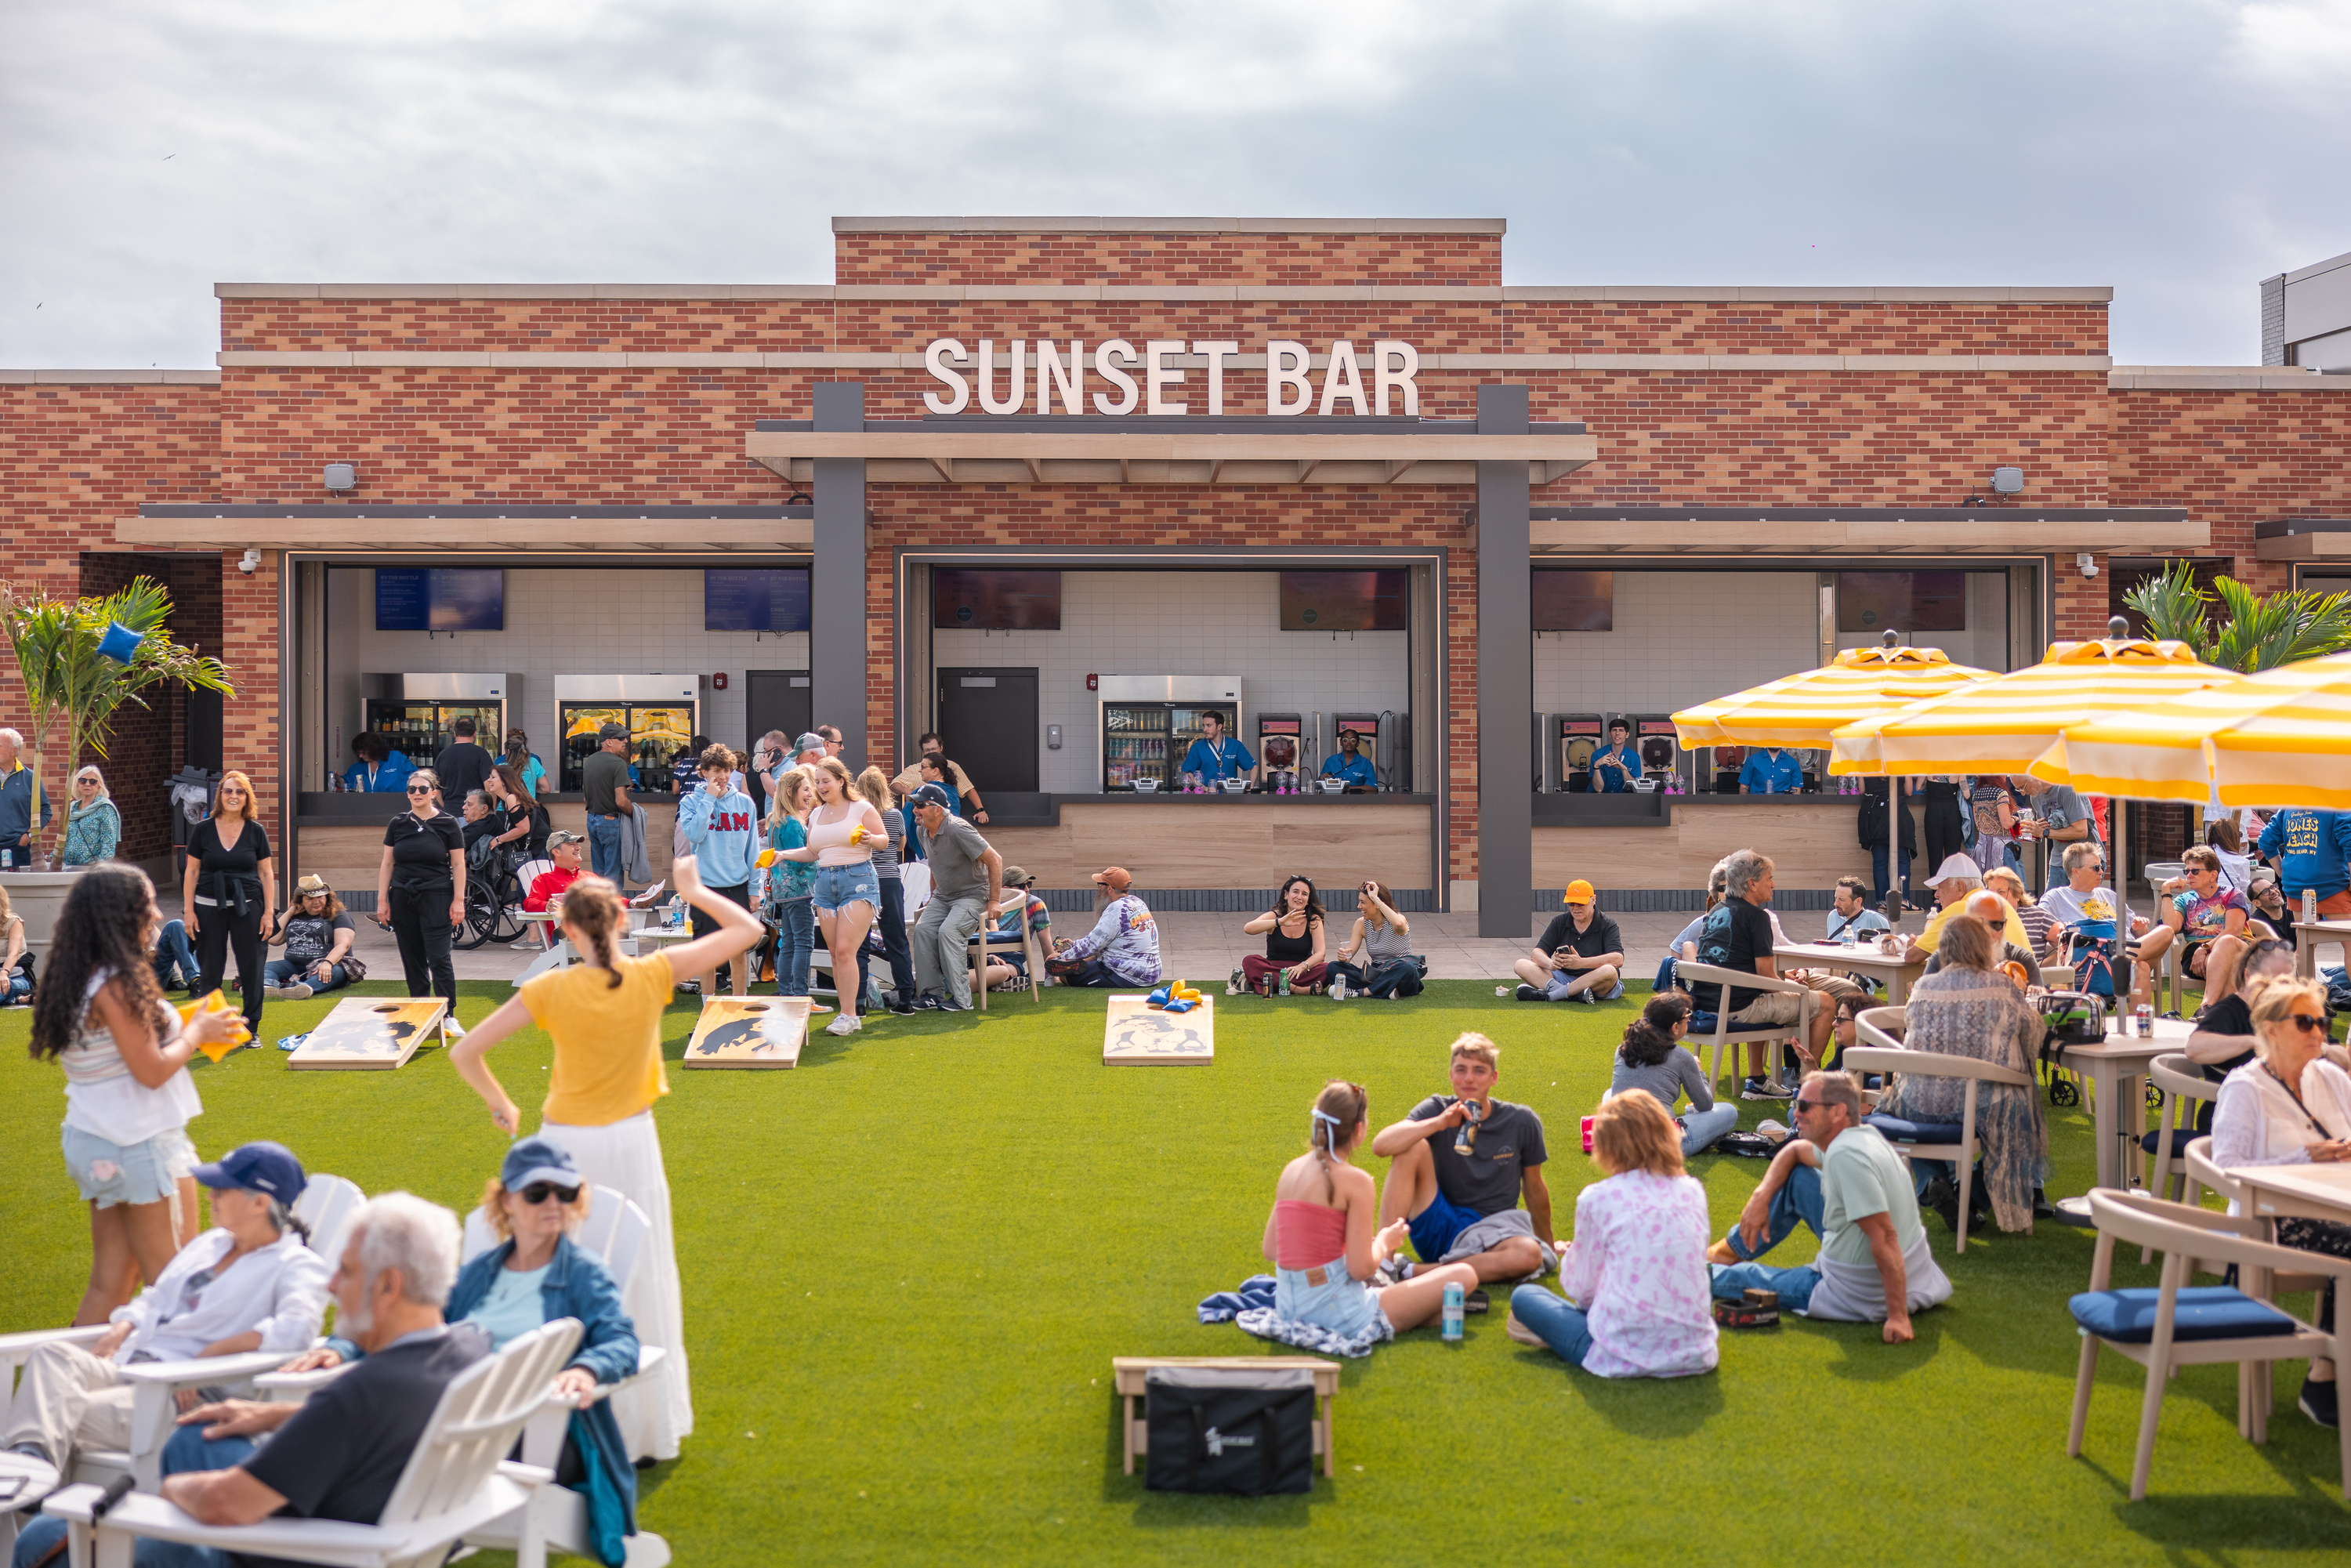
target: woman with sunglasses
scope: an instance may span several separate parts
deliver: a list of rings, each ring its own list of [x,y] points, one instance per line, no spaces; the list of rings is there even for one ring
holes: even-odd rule
[[[213,815],[192,831],[187,868],[183,885],[183,918],[186,931],[193,936],[201,969],[200,989],[206,994],[220,987],[232,945],[239,969],[245,1020],[258,1043],[266,983],[264,932],[272,926],[277,891],[274,861],[248,777],[239,770],[226,772],[218,786]]]
[[[2324,987],[2286,974],[2254,977],[2243,991],[2252,1019],[2255,1060],[2235,1069],[2221,1083],[2212,1121],[2210,1156],[2221,1168],[2252,1165],[2345,1162],[2351,1159],[2351,1075],[2321,1054],[2329,1039]],[[2339,1258],[2351,1257],[2351,1224],[2290,1217],[2275,1221],[2279,1244]],[[2315,1423],[2331,1429],[2338,1425],[2335,1364],[2314,1359],[2299,1398],[2300,1408]],[[2335,1305],[2331,1290],[2316,1318],[2319,1328],[2332,1331]]]
[[[396,935],[410,997],[441,996],[446,999],[451,1035],[457,1037],[455,981],[451,952],[454,929],[463,922],[466,872],[463,831],[457,819],[440,809],[439,778],[432,768],[412,772],[405,786],[410,809],[387,825],[379,871],[376,923]]]

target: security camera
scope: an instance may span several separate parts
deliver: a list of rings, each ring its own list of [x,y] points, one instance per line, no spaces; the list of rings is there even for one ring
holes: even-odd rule
[[[238,563],[238,570],[243,573],[250,575],[256,571],[262,561],[262,553],[258,548],[247,548],[244,552]]]
[[[2077,555],[2076,563],[2081,575],[2085,579],[2095,578],[2097,574],[2096,559],[2094,554],[2085,552]]]

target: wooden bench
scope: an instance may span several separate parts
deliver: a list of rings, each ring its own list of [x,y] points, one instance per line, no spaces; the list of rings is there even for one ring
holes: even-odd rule
[[[1133,1475],[1137,1455],[1148,1450],[1147,1425],[1137,1416],[1136,1401],[1145,1394],[1148,1371],[1161,1367],[1194,1367],[1256,1372],[1271,1368],[1311,1369],[1320,1414],[1312,1425],[1314,1451],[1322,1456],[1323,1475],[1335,1476],[1331,1402],[1338,1388],[1342,1364],[1311,1356],[1245,1356],[1241,1357],[1113,1357],[1114,1390],[1123,1397],[1123,1473]]]

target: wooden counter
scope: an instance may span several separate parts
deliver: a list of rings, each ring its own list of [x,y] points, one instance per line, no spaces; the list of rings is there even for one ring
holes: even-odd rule
[[[1532,832],[1533,883],[1540,887],[1559,887],[1580,876],[1606,890],[1703,889],[1714,863],[1735,850],[1752,847],[1774,860],[1776,884],[1785,889],[1827,889],[1844,873],[1871,880],[1870,852],[1858,842],[1858,815],[1864,798],[1856,796],[1700,796],[1664,797],[1667,810],[1649,821],[1599,821],[1590,825],[1556,825],[1566,811],[1541,811]],[[1622,801],[1635,797],[1538,797],[1546,806]],[[1910,800],[1915,844],[1925,843],[1922,806]],[[1930,870],[1913,862],[1914,881]]]
[[[1431,888],[1434,801],[1409,796],[1369,796],[1325,800],[1259,796],[1151,798],[1128,795],[1104,798],[1055,797],[1059,821],[1051,825],[985,827],[980,830],[1008,863],[1035,873],[1040,888],[1083,888],[1092,873],[1112,863],[1125,867],[1144,888],[1261,888],[1276,886],[1290,873],[1304,874],[1322,885],[1351,885],[1369,877],[1398,889]]]

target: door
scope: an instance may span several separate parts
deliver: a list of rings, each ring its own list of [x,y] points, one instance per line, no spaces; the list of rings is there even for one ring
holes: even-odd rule
[[[754,670],[746,672],[747,733],[740,741],[740,748],[748,753],[756,749],[757,738],[771,730],[784,734],[787,751],[799,735],[808,731],[812,724],[812,693],[808,671]]]
[[[946,757],[961,766],[985,800],[992,791],[1034,792],[1039,789],[1038,670],[1033,668],[951,668],[939,671],[938,729]]]

